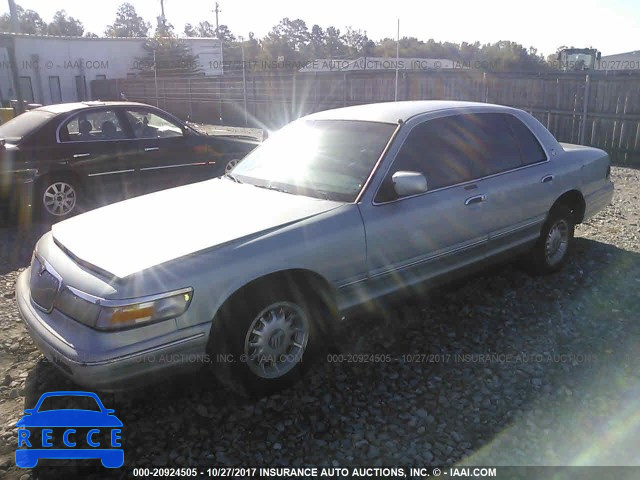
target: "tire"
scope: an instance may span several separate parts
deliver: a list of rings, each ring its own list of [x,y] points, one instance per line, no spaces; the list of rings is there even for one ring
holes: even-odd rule
[[[230,173],[240,161],[240,159],[230,159],[226,164],[224,170],[224,174]]]
[[[544,275],[554,273],[561,269],[569,256],[574,237],[575,223],[574,216],[570,208],[564,205],[559,205],[552,208],[546,221],[542,228],[540,237],[530,253],[528,259],[528,268],[531,273],[537,275]]]
[[[66,219],[80,212],[80,201],[83,195],[83,190],[81,184],[74,177],[65,175],[59,175],[46,177],[40,181],[36,195],[37,208],[40,216],[46,219],[55,221]]]
[[[211,356],[211,365],[218,380],[232,390],[244,396],[261,396],[277,392],[293,385],[299,380],[322,348],[324,336],[318,325],[322,325],[331,311],[323,306],[319,299],[293,292],[283,286],[263,283],[239,292],[223,307],[214,320],[210,334],[208,352]]]

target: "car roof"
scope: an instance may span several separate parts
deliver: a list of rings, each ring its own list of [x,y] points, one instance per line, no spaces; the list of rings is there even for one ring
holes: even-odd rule
[[[476,106],[497,111],[513,111],[513,108],[493,104],[474,102],[427,100],[407,101],[377,103],[353,106],[323,111],[311,114],[303,118],[311,120],[355,120],[391,123],[403,122],[419,114],[445,110],[477,110]]]
[[[149,107],[149,105],[137,102],[115,101],[88,101],[84,102],[77,102],[54,104],[36,108],[36,110],[44,111],[56,114],[65,113],[92,107],[110,106]]]

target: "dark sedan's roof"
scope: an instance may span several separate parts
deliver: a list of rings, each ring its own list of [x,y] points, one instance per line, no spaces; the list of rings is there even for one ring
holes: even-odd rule
[[[357,120],[390,123],[396,123],[400,121],[406,121],[410,118],[423,113],[452,109],[465,110],[481,108],[499,111],[514,110],[510,108],[492,104],[473,102],[420,100],[422,101],[405,101],[380,103],[352,106],[319,112],[304,117],[313,120]]]
[[[148,105],[136,102],[118,101],[88,101],[84,102],[79,102],[65,103],[49,105],[37,108],[36,110],[40,110],[50,112],[56,114],[64,113],[82,109],[84,108],[100,106],[141,106],[148,107]]]

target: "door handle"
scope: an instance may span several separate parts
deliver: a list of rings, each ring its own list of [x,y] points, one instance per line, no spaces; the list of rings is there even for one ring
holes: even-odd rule
[[[159,147],[145,147],[144,150],[146,152],[158,151],[159,149]]]
[[[554,176],[550,174],[551,175],[545,175],[545,176],[541,178],[541,183],[547,183],[553,181],[554,177]]]
[[[469,198],[465,200],[465,205],[470,205],[479,203],[484,202],[487,198],[486,194],[481,194],[483,195],[477,195]]]
[[[83,158],[88,157],[92,154],[88,153],[83,153],[79,154],[75,154],[74,153],[73,158]]]

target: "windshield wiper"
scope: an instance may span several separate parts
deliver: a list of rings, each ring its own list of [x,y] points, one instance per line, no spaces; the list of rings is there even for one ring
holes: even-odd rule
[[[262,185],[252,184],[255,186],[259,188],[263,188],[265,189],[277,191],[283,193],[289,194],[293,194],[293,193],[285,189],[271,185]]]

